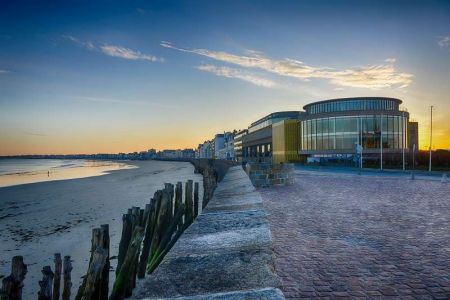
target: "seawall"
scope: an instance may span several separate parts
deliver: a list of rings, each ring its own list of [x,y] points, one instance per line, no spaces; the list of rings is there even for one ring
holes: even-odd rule
[[[285,299],[280,289],[281,281],[275,272],[272,242],[266,214],[263,208],[261,196],[255,190],[248,177],[240,166],[231,166],[228,170],[221,181],[216,186],[214,194],[204,211],[184,233],[153,274],[149,275],[143,280],[139,282],[133,293],[134,299],[162,299],[166,298],[201,299]]]

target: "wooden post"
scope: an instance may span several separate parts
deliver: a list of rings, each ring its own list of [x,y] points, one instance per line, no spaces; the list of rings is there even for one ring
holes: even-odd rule
[[[165,255],[171,247],[168,245],[173,245],[172,239],[178,240],[179,234],[174,237],[174,233],[177,231],[181,233],[183,232],[183,228],[177,230],[178,225],[180,225],[184,211],[184,205],[182,205],[173,219],[170,225],[167,229],[159,245],[157,250],[149,262],[148,267],[148,272],[151,273],[159,264],[161,262]]]
[[[199,212],[199,183],[197,182],[195,182],[194,187],[194,218],[196,218],[198,216]]]
[[[147,225],[147,220],[149,216],[151,207],[151,203],[153,200],[154,199],[150,199],[150,203],[146,204],[145,207],[144,211],[143,224],[142,224],[145,229],[146,223]]]
[[[22,294],[23,282],[25,278],[27,271],[27,265],[23,263],[23,256],[14,256],[12,259],[11,270],[11,274],[2,280],[2,287],[0,291],[0,300],[22,300]]]
[[[123,222],[122,232],[121,239],[119,245],[118,260],[116,270],[116,276],[119,272],[121,266],[125,258],[129,243],[131,238],[132,232],[132,217],[131,212],[127,214],[124,214],[122,218]]]
[[[169,195],[169,218],[172,219],[174,215],[174,186],[170,183],[165,183],[165,190]]]
[[[150,247],[154,232],[156,219],[159,209],[159,201],[155,193],[155,197],[151,201],[147,219],[145,226],[145,234],[141,253],[139,262],[138,267],[137,277],[141,279],[145,277],[145,272],[147,263],[150,253]]]
[[[145,209],[140,209],[139,216],[139,226],[142,226],[140,227],[144,226],[144,217]]]
[[[71,258],[70,256],[66,256],[64,257],[63,268],[64,280],[63,287],[62,300],[70,300],[71,289],[72,285],[71,278],[71,272],[73,268],[71,262]]]
[[[60,286],[61,280],[62,262],[61,255],[60,253],[56,253],[54,254],[55,272],[53,288],[53,299],[55,300],[59,300],[60,296]]]
[[[192,222],[193,218],[193,200],[192,196],[193,188],[193,181],[189,179],[186,183],[185,190],[185,224],[189,226]]]
[[[175,192],[175,202],[174,213],[176,214],[182,205],[183,203],[183,186],[182,182],[177,182]],[[180,223],[181,224],[183,224],[183,218]],[[181,228],[181,227],[182,226],[178,227]]]
[[[159,195],[160,207],[156,218],[156,222],[153,236],[150,249],[150,253],[149,260],[153,257],[156,252],[158,248],[164,232],[169,224],[170,218],[168,217],[170,213],[169,210],[169,198],[170,196],[167,191],[163,190],[158,192],[162,195]]]
[[[52,289],[54,274],[52,271],[50,266],[44,266],[42,270],[43,278],[40,282],[39,280],[40,291],[38,293],[38,300],[52,300]]]
[[[110,246],[109,225],[107,224],[103,224],[102,226],[101,224],[102,236],[101,247],[106,250],[106,261],[103,268],[101,284],[102,284],[99,299],[108,299],[109,291],[109,283],[110,261]]]
[[[136,278],[137,268],[139,256],[137,256],[136,259],[135,263],[132,265],[132,269],[131,273],[132,273],[130,285],[128,287],[126,295],[131,295],[131,290],[135,287],[136,283]],[[132,209],[132,213],[133,217],[132,224],[133,232],[136,227],[144,227],[140,225],[140,215],[141,209],[138,207],[133,207]]]
[[[130,244],[124,261],[119,273],[116,278],[111,295],[109,299],[112,300],[121,300],[131,295],[130,285],[132,284],[133,280],[135,263],[138,256],[144,234],[142,227],[136,226],[133,232],[132,240]]]
[[[75,298],[77,300],[108,299],[109,264],[109,230],[108,225],[102,225],[101,228],[97,228],[93,229],[92,238],[92,243],[91,248],[92,250],[87,274],[82,283]]]

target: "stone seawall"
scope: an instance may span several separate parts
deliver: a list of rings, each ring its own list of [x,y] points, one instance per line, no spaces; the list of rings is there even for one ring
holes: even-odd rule
[[[274,257],[271,236],[266,214],[263,208],[261,196],[255,190],[248,177],[240,166],[234,166],[229,168],[222,181],[217,185],[214,194],[207,207],[191,226],[183,234],[155,272],[140,282],[134,292],[134,299],[166,299],[170,298],[191,299],[285,299],[280,289],[281,282],[274,269]]]
[[[294,168],[294,164],[290,163],[282,163],[278,164],[266,163],[249,163],[250,168],[248,169],[250,179],[255,187],[266,187],[274,185],[290,185],[294,183],[295,177]]]

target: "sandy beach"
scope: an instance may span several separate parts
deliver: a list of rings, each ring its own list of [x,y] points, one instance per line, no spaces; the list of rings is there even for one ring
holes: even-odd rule
[[[156,190],[162,188],[165,182],[174,183],[190,179],[202,183],[201,174],[194,174],[194,168],[191,164],[182,162],[142,161],[128,162],[138,168],[113,171],[107,175],[75,179],[27,184],[0,188],[0,229],[1,233],[0,248],[0,275],[9,275],[11,258],[15,255],[22,255],[28,266],[28,273],[25,280],[24,299],[35,298],[38,290],[38,282],[41,278],[41,268],[46,265],[53,265],[53,256],[55,252],[60,252],[62,256],[68,255],[72,256],[74,268],[72,274],[73,285],[72,294],[77,292],[80,277],[84,275],[87,269],[92,228],[105,224],[110,224],[111,246],[111,256],[117,255],[122,223],[121,218],[123,213],[132,206],[144,207]],[[116,259],[110,262],[115,269]]]

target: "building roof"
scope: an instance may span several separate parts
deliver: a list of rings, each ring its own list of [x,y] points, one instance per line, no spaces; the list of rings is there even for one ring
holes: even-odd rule
[[[268,115],[252,123],[251,123],[250,127],[257,125],[263,122],[271,119],[284,117],[289,118],[297,118],[300,114],[302,112],[298,111],[281,111],[279,112],[275,112]]]
[[[324,100],[310,103],[303,106],[304,111],[305,110],[309,107],[316,104],[326,103],[333,102],[347,101],[354,100],[362,101],[379,100],[388,100],[393,101],[400,105],[402,102],[402,100],[396,98],[384,97],[349,97],[345,98],[339,98]]]

